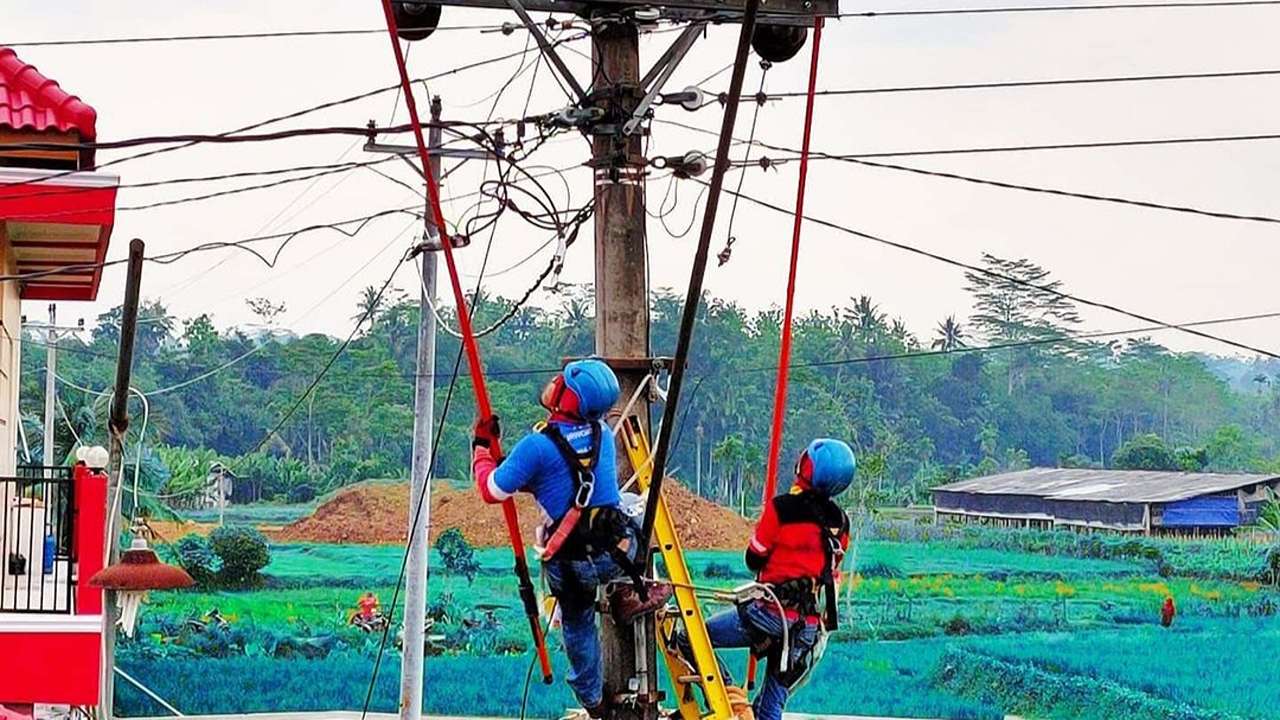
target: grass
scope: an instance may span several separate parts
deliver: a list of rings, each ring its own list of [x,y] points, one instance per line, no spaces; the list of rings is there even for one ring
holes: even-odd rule
[[[1256,717],[1245,710],[1275,695],[1269,660],[1280,653],[1280,623],[1253,615],[1276,611],[1277,593],[1254,581],[1157,576],[1150,559],[1077,557],[931,540],[907,543],[873,539],[860,546],[852,607],[809,688],[800,691],[788,708],[798,712],[946,718],[996,718],[1015,707],[1029,716],[1108,719],[1120,702],[1100,698],[1152,698],[1151,702]],[[361,709],[377,649],[376,638],[345,627],[359,593],[371,589],[388,605],[403,557],[402,549],[390,546],[275,545],[265,587],[249,590],[154,593],[142,621],[153,634],[122,651],[121,664],[187,713],[280,710]],[[451,654],[428,658],[425,709],[434,713],[515,715],[528,663],[527,653],[480,657],[474,646],[463,644]],[[527,630],[517,601],[509,549],[477,550],[481,571],[474,584],[441,573],[439,558],[432,554],[431,603],[453,594],[453,616],[473,615],[475,604],[500,605],[502,647],[527,648]],[[215,606],[248,639],[243,652],[221,660],[200,656],[183,647],[146,649],[161,639],[155,627],[172,627]],[[731,588],[749,577],[738,553],[695,551],[687,554],[691,569],[702,585]],[[323,660],[282,660],[269,657],[272,638],[338,635],[340,648]],[[373,691],[373,710],[393,711],[397,701],[398,652],[387,653]],[[563,681],[546,688],[534,682],[529,717],[555,717],[572,699]],[[1157,626],[1158,607],[1169,592],[1179,600],[1179,618],[1172,633]],[[1017,682],[1053,684],[1060,694],[1028,692],[1017,698],[988,691]],[[126,715],[158,714],[140,694],[122,689],[119,704]],[[963,683],[949,685],[939,679],[939,667],[967,657]],[[739,675],[745,663],[740,652],[726,657]],[[558,636],[552,635],[552,653],[563,666]]]

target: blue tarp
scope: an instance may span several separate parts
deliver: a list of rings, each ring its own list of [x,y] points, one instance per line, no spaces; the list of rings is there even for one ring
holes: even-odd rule
[[[1241,524],[1238,502],[1235,497],[1198,497],[1164,505],[1162,521],[1163,527],[1233,527]]]

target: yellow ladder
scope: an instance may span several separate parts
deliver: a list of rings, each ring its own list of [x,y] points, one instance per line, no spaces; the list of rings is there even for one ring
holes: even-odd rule
[[[735,717],[706,627],[704,617],[693,588],[692,578],[670,513],[664,498],[660,496],[649,500],[657,503],[654,530],[680,613],[662,614],[658,617],[657,643],[666,663],[675,692],[681,718],[691,720],[705,717],[717,720],[731,720]],[[652,467],[649,441],[637,417],[629,416],[623,421],[622,434],[640,491],[647,492],[652,478]],[[692,666],[670,643],[679,621],[683,622],[692,650]],[[706,714],[692,692],[695,685],[699,687],[710,711]]]

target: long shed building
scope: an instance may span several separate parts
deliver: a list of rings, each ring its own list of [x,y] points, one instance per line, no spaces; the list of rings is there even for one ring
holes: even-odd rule
[[[969,522],[1048,529],[1059,527],[1153,534],[1181,534],[1222,532],[1254,521],[1260,503],[1266,500],[1269,492],[1280,488],[1280,475],[1200,473],[1083,469],[1035,468],[970,479],[937,487],[932,489],[936,519],[940,522]]]

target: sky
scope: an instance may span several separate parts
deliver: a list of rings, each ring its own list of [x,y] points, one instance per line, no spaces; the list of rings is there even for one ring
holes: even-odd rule
[[[1029,259],[1046,267],[1073,293],[1172,323],[1280,311],[1275,281],[1280,255],[1275,226],[1028,193],[829,161],[811,164],[807,214],[973,264],[985,253]],[[1280,6],[854,18],[830,22],[822,43],[818,87],[832,89],[1124,75],[1271,69]],[[218,132],[395,83],[397,75],[386,35],[16,48],[20,57],[97,109],[99,139]],[[819,97],[812,147],[833,154],[1277,132],[1279,76],[1121,84]],[[142,292],[183,318],[209,312],[219,326],[255,322],[244,299],[261,296],[288,306],[278,323],[295,331],[347,335],[361,288],[383,283],[421,229],[407,216],[376,219],[352,238],[325,231],[297,237],[273,269],[234,249],[195,254],[172,265],[147,264]],[[1280,216],[1280,141],[895,158],[896,163],[1010,182],[1246,214]],[[0,11],[0,44],[85,38],[381,27],[381,5],[374,0],[221,0],[216,3],[8,0]],[[124,257],[130,237],[143,238],[149,255],[355,217],[415,203],[413,192],[365,169],[256,192],[117,215],[110,257]],[[809,223],[804,227],[796,302],[800,311],[829,309],[865,294],[927,341],[942,318],[972,310],[961,269]],[[105,168],[127,182],[374,159],[351,137],[322,137],[266,143],[198,146]],[[742,202],[736,212],[733,260],[707,271],[706,290],[755,311],[783,303],[791,218]],[[698,232],[677,236],[700,212],[697,185],[656,175],[648,183],[650,212],[675,207],[648,225],[651,285],[684,293]],[[410,49],[409,68],[415,78],[525,48],[528,36],[443,29]],[[519,297],[545,265],[550,249],[516,265],[550,236],[512,218],[497,228],[490,269],[514,269],[484,278],[487,291]],[[430,82],[430,92],[443,98],[445,119],[480,121],[489,115],[494,93],[522,65],[515,59]],[[268,128],[405,122],[404,104],[386,93]],[[672,91],[700,81],[731,62],[736,27],[712,27],[667,84]],[[529,67],[496,102],[495,119],[552,111],[566,100],[543,66],[531,91]],[[800,146],[804,102],[788,98],[761,107],[756,138],[785,147]],[[742,192],[786,206],[795,202],[797,165],[744,173]],[[123,266],[105,270],[98,302],[60,304],[59,321],[89,320],[123,298]],[[714,138],[656,121],[648,156],[714,149]],[[136,205],[262,182],[253,179],[120,191],[118,205]],[[1279,318],[1205,328],[1211,333],[1280,353]],[[767,73],[765,91],[798,91],[806,85],[809,47]],[[581,207],[591,196],[591,173],[580,167],[548,182],[562,207]],[[532,163],[571,168],[588,158],[583,140],[568,134],[539,152]],[[514,20],[508,11],[446,8],[442,26],[489,25]],[[569,250],[563,281],[590,282],[594,253],[587,236]],[[1233,355],[1241,350],[1169,330],[1152,336],[1173,348]],[[694,112],[660,107],[656,117],[715,130],[720,124],[718,104]],[[1146,325],[1113,312],[1083,308],[1084,330],[1111,331]],[[445,183],[445,198],[473,192],[490,169],[471,162]],[[944,7],[936,1],[862,0],[842,3],[843,12]],[[675,35],[666,32],[642,39],[642,66],[646,69]],[[458,254],[463,273],[473,282],[484,252],[483,240]],[[712,253],[724,245],[732,200],[723,198]],[[1038,0],[967,0],[965,7],[1057,4]],[[413,293],[419,278],[402,266],[392,286]],[[444,205],[451,222],[474,210],[465,199]],[[755,105],[744,103],[735,135],[745,138]],[[398,161],[380,167],[411,184],[412,169]],[[580,79],[588,75],[583,56],[564,53]],[[532,301],[553,308],[562,298],[543,289]],[[758,88],[762,70],[752,61],[745,87]],[[726,72],[702,86],[716,93],[728,85]],[[42,301],[23,307],[32,319],[45,316]],[[101,151],[99,163],[136,151]]]

